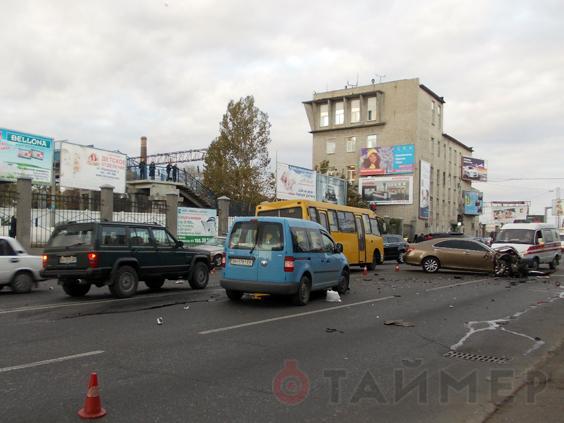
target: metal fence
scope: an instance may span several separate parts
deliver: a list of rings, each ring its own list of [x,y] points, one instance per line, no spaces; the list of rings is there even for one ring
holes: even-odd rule
[[[0,192],[0,236],[10,236],[10,229],[12,218],[16,216],[16,208],[18,196],[16,192]]]
[[[101,220],[101,210],[100,192],[95,192],[88,194],[61,194],[53,195],[41,192],[34,192],[32,196],[31,247],[40,248],[45,246],[56,225],[67,222],[95,222]],[[166,215],[167,207],[165,201],[157,200],[151,200],[147,195],[134,195],[130,197],[123,197],[115,194],[112,221],[143,223],[157,223],[166,226]]]
[[[235,200],[231,200],[229,206],[229,216],[235,217],[242,216],[255,216],[255,206],[247,203]]]

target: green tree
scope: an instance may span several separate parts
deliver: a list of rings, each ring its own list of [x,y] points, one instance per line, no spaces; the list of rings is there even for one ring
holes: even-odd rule
[[[204,165],[204,184],[219,196],[224,194],[233,200],[245,203],[253,207],[257,204],[272,196],[273,176],[269,169],[270,161],[268,148],[271,141],[270,134],[270,124],[267,114],[256,107],[253,96],[247,96],[236,101],[231,100],[221,121],[219,135],[210,145],[207,152]]]

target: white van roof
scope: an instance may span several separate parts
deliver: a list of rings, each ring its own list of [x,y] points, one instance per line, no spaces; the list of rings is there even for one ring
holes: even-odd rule
[[[528,230],[549,229],[556,229],[556,226],[552,224],[542,223],[507,223],[502,226],[501,230],[508,229],[524,229]]]

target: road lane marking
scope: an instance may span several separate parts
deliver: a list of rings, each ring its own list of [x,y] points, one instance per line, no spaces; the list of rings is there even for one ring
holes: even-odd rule
[[[86,300],[78,302],[59,304],[50,304],[34,306],[23,307],[5,310],[0,310],[0,315],[14,313],[32,311],[38,311],[85,305],[91,305],[109,303],[130,301],[135,299],[139,300],[145,298],[151,298],[156,299],[179,295],[181,294],[177,292],[164,295],[146,296],[135,296],[130,298],[120,299],[92,300]],[[225,289],[218,288],[216,289],[210,289],[202,292],[223,292]]]
[[[8,367],[0,368],[0,373],[3,373],[11,371],[40,366],[55,363],[76,359],[89,356],[98,355],[105,352],[101,350],[97,350],[84,353],[66,356],[30,363]]]
[[[383,301],[395,298],[395,296],[388,296],[379,298],[362,301],[343,305],[305,312],[282,316],[235,325],[215,329],[207,330],[199,332],[200,335],[205,335],[215,333],[222,332],[245,327],[263,324],[272,322],[300,317],[322,313],[339,309],[372,303]]]
[[[438,287],[426,289],[426,292],[428,292],[445,289],[448,288],[459,286],[486,281],[490,280],[494,280],[491,278],[483,278],[485,279],[481,279],[464,282],[453,284]]]

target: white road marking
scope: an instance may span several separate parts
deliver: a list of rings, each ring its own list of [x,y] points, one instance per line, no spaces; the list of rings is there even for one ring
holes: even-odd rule
[[[58,304],[51,304],[32,306],[23,307],[5,310],[0,310],[0,315],[14,313],[33,311],[37,311],[54,309],[68,307],[109,303],[130,301],[132,300],[146,298],[155,298],[157,299],[172,296],[178,296],[179,292],[163,295],[149,296],[135,296],[130,298],[120,299],[94,300],[86,300],[77,302]],[[223,289],[217,288],[219,289],[211,289],[204,291],[205,293],[212,292],[223,292]]]
[[[3,373],[11,371],[40,366],[55,363],[71,360],[79,358],[91,356],[101,354],[105,352],[101,350],[97,350],[84,353],[66,356],[30,363],[8,367],[0,368],[0,373]]]
[[[485,279],[472,280],[470,281],[453,284],[426,289],[426,292],[436,291],[453,287],[476,283],[490,280],[494,280],[491,278],[483,278]]]
[[[340,305],[338,306],[305,312],[282,316],[235,325],[215,329],[207,330],[199,332],[200,335],[205,335],[220,332],[241,328],[251,326],[258,325],[283,320],[316,314],[322,313],[339,309],[372,303],[383,301],[395,298],[395,296],[387,296],[353,303]]]

